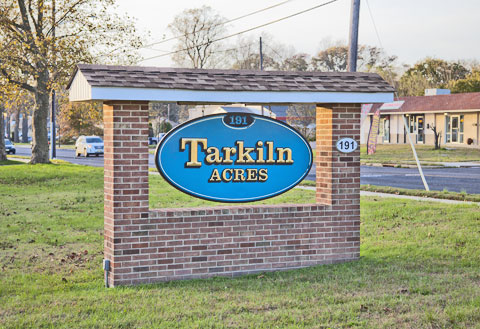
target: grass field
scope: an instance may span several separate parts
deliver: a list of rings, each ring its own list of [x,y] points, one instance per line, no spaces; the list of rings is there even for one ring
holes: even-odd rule
[[[423,163],[452,162],[480,161],[480,149],[466,148],[442,148],[436,151],[433,146],[425,145],[415,145],[419,160]],[[415,161],[410,145],[391,145],[379,144],[377,146],[376,153],[367,156],[365,144],[361,146],[361,163],[377,163],[400,164],[413,164]]]
[[[0,327],[5,328],[480,328],[480,207],[472,205],[455,206],[435,203],[422,203],[396,199],[362,198],[361,259],[355,262],[274,273],[246,276],[234,279],[218,278],[109,289],[104,288],[101,266],[103,243],[103,169],[64,164],[36,165],[0,165],[0,314]],[[167,192],[160,177],[154,177],[151,183],[152,205],[158,205],[188,206],[204,204],[188,197],[180,201],[180,193],[171,189],[172,197],[154,195]],[[290,196],[295,199],[313,197],[313,192],[305,191],[304,197]]]

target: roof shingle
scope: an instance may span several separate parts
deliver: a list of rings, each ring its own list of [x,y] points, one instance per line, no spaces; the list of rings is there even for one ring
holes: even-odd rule
[[[480,109],[480,92],[474,92],[470,93],[464,93],[443,95],[423,96],[419,96],[399,97],[399,101],[405,101],[399,109],[390,110],[382,110],[381,113],[410,113],[439,112],[443,112],[463,110],[473,110]],[[383,104],[374,104],[370,111],[371,115],[379,107]]]
[[[133,66],[115,66],[80,64],[77,69],[82,73],[92,87],[115,87],[138,88],[173,89],[230,91],[266,91],[347,92],[376,93],[394,92],[393,88],[378,75],[373,73],[319,72],[258,71],[238,70],[213,70],[165,68]],[[73,77],[68,86],[69,89]]]

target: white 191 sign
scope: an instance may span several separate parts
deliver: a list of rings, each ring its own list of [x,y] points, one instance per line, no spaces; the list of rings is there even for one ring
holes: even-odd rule
[[[358,146],[358,142],[353,139],[348,137],[344,138],[343,138],[337,141],[336,146],[337,150],[343,153],[350,153],[356,150]]]

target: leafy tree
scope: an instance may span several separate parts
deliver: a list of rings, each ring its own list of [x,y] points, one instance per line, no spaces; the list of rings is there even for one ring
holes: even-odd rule
[[[315,70],[322,71],[346,71],[347,67],[348,47],[346,46],[333,46],[326,49],[320,51],[317,55],[312,58],[312,65]]]
[[[434,88],[435,86],[430,82],[419,72],[414,72],[416,73],[411,73],[407,75],[403,74],[398,82],[397,89],[399,96],[423,96],[425,92],[425,89]]]
[[[59,133],[61,136],[63,141],[69,141],[81,135],[103,135],[103,127],[102,123],[103,115],[103,111],[102,104],[97,102],[73,103],[68,102],[67,97],[63,96],[59,102],[59,108],[58,123],[60,127]]]
[[[165,133],[166,133],[172,129],[172,125],[167,121],[162,121],[159,128],[160,132]]]
[[[136,59],[136,53],[131,50],[141,46],[141,40],[136,34],[135,27],[130,18],[117,16],[111,9],[116,0],[0,0],[0,39],[4,47],[0,54],[0,73],[8,82],[32,93],[35,97],[35,106],[33,114],[33,143],[31,163],[48,163],[47,123],[49,108],[49,96],[52,89],[58,89],[66,80],[78,62],[96,63],[129,63]]]
[[[480,70],[475,70],[464,78],[466,79],[461,79],[454,81],[450,81],[448,85],[449,90],[450,89],[452,93],[461,93],[476,92],[480,92]]]
[[[168,25],[168,28],[178,39],[172,59],[177,65],[196,68],[210,68],[219,66],[219,62],[223,61],[224,53],[219,51],[223,43],[214,41],[225,35],[226,29],[224,25],[225,19],[208,6],[202,6],[201,8],[189,9],[185,10],[174,18],[173,22]]]
[[[404,96],[419,96],[424,95],[425,89],[432,88],[445,88],[454,81],[462,79],[465,79],[469,71],[460,62],[449,62],[444,60],[431,58],[427,58],[424,60],[419,62],[405,72],[400,79],[398,89],[400,94]]]
[[[442,86],[453,80],[464,79],[469,72],[463,65],[457,62],[449,62],[439,59],[430,58],[426,58],[426,59],[416,64],[411,68],[406,71],[404,75],[419,74],[425,78],[429,83],[435,86]]]

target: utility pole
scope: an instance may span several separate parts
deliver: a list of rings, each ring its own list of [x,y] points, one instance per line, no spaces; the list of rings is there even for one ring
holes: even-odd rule
[[[259,44],[260,62],[260,70],[263,71],[263,56],[262,41],[262,37],[260,37],[259,40]],[[264,113],[264,107],[262,104],[261,109],[261,114],[263,117]]]
[[[358,42],[359,17],[360,5],[360,0],[352,0],[351,12],[350,23],[349,48],[348,53],[348,64],[347,68],[348,72],[356,72],[357,66]]]
[[[260,60],[260,70],[263,71],[263,56],[262,41],[262,37],[260,37],[259,40],[259,44]]]
[[[56,127],[55,129],[56,121],[55,112],[56,108],[55,104],[56,100],[56,97],[55,90],[52,90],[52,94],[51,115],[51,120],[50,127],[51,125],[50,145],[50,158],[52,159],[56,158]]]
[[[51,126],[50,133],[51,131],[50,138],[50,158],[52,159],[56,158],[56,131],[55,127],[56,123],[55,124],[56,118],[55,119],[56,112],[56,97],[55,90],[52,90],[52,95],[51,116],[51,120],[50,124]],[[52,3],[52,50],[52,54],[54,58],[54,66],[56,65],[55,56],[55,23],[56,25],[55,18],[55,0],[53,0]]]

